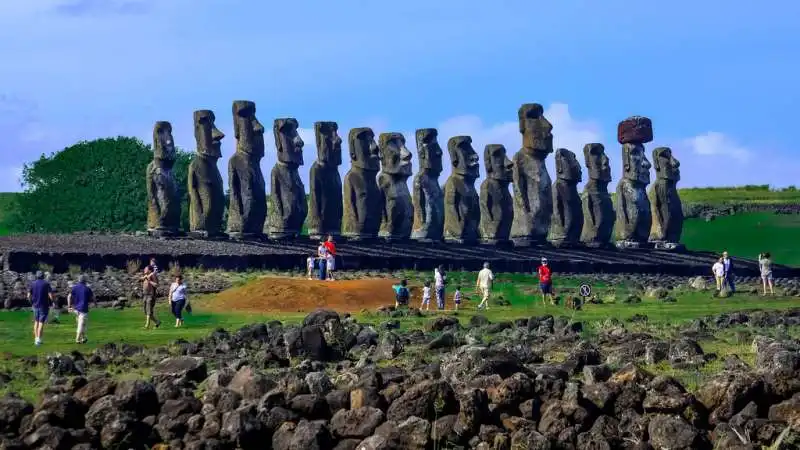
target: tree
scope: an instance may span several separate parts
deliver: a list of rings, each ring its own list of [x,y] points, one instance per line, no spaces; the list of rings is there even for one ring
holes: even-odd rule
[[[118,137],[84,141],[47,156],[43,155],[37,160],[24,166],[22,178],[24,191],[17,200],[17,207],[8,220],[12,232],[63,233],[82,231],[137,231],[145,229],[147,211],[145,177],[145,171],[153,155],[151,147],[136,138]],[[181,198],[181,225],[184,230],[188,227],[188,196],[186,186],[188,167],[192,154],[178,150],[174,171]]]

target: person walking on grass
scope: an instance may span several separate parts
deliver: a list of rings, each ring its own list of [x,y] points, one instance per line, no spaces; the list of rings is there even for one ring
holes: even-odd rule
[[[725,270],[723,260],[724,259],[720,257],[712,266],[712,272],[714,276],[716,283],[716,290],[718,293],[722,291],[725,275]]]
[[[183,325],[183,313],[185,307],[188,313],[190,311],[188,303],[187,288],[184,282],[182,275],[178,274],[170,287],[169,295],[171,310],[176,320],[175,327],[179,327]]]
[[[455,311],[458,311],[462,301],[462,297],[461,288],[459,285],[455,290],[454,295],[454,307]]]
[[[763,286],[763,295],[767,296],[767,289],[769,286],[769,294],[774,296],[774,283],[772,271],[772,264],[771,257],[770,253],[766,252],[764,253],[760,253],[758,257],[759,268]]]
[[[407,285],[407,280],[403,279],[400,283],[392,286],[395,293],[395,308],[399,308],[401,306],[408,306],[410,295]]]
[[[324,243],[326,250],[326,261],[327,281],[334,281],[333,274],[335,268],[336,248],[334,240],[332,235],[328,235],[327,239]]]
[[[155,316],[156,296],[158,281],[158,277],[156,272],[148,265],[144,270],[144,274],[141,278],[142,283],[143,301],[143,306],[145,317],[144,329],[150,329],[151,323],[156,328],[160,327],[161,321]]]
[[[28,294],[28,299],[32,305],[34,316],[34,342],[37,347],[42,344],[42,337],[44,326],[47,320],[53,298],[52,289],[50,283],[46,281],[43,271],[36,271],[36,279],[31,285]]]
[[[430,310],[431,290],[431,285],[430,281],[425,281],[424,283],[422,295],[422,301],[420,306],[420,310],[424,308],[428,311]]]
[[[445,296],[446,276],[443,265],[441,265],[435,268],[434,275],[434,284],[437,303],[437,308],[442,311],[445,307]]]
[[[482,299],[477,309],[488,309],[488,302],[493,282],[494,277],[488,262],[484,262],[482,270],[479,271],[476,282],[476,286],[481,294]]]
[[[75,312],[77,319],[76,343],[81,344],[86,343],[86,331],[90,301],[96,304],[93,292],[87,284],[87,279],[86,275],[81,274],[76,284],[72,288],[67,298],[67,306],[70,313]]]
[[[727,287],[732,295],[736,290],[735,282],[734,265],[727,251],[723,251],[723,263],[725,270],[725,276],[724,283]]]
[[[550,305],[555,305],[552,287],[552,272],[548,264],[547,259],[543,257],[541,260],[541,264],[538,269],[538,276],[542,295],[543,305],[548,304],[548,297]]]

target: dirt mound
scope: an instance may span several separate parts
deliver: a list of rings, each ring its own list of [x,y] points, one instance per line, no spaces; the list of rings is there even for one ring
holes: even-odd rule
[[[321,307],[333,309],[340,312],[355,312],[365,309],[375,309],[379,307],[394,304],[394,296],[391,286],[399,280],[385,279],[339,280],[330,282],[297,278],[266,277],[226,290],[215,296],[203,308],[207,310],[219,312],[300,312],[311,311]]]

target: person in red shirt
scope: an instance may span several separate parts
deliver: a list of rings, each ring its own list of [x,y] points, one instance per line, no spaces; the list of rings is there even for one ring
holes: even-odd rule
[[[326,240],[323,244],[327,250],[327,280],[332,282],[333,278],[333,272],[335,269],[336,252],[336,248],[333,237],[332,235],[328,235]]]
[[[547,304],[548,296],[549,298],[550,304],[555,304],[552,287],[552,272],[548,264],[547,259],[543,257],[541,260],[541,264],[538,269],[538,274],[542,296],[543,304]]]

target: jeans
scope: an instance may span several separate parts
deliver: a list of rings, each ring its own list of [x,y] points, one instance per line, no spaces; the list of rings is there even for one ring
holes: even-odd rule
[[[182,320],[182,313],[184,308],[186,304],[186,299],[176,300],[171,302],[171,306],[172,312],[176,319]]]
[[[326,260],[320,258],[318,261],[318,277],[321,281],[326,279]]]
[[[437,287],[436,288],[436,293],[437,305],[438,309],[444,309],[445,307],[445,290],[444,286],[439,286]]]
[[[725,277],[725,283],[731,293],[735,293],[736,290],[734,276],[733,274],[727,274]]]

